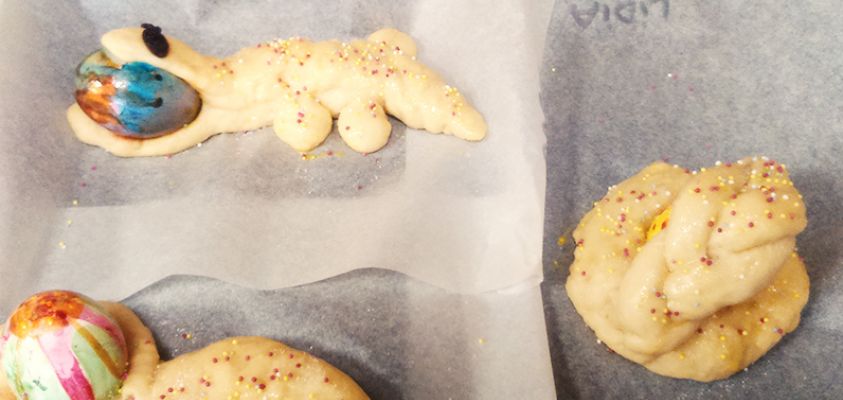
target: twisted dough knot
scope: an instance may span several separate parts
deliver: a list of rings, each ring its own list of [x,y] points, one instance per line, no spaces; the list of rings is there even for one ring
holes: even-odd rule
[[[692,172],[662,163],[652,164],[637,175],[612,188],[583,219],[574,234],[578,246],[567,284],[568,293],[579,313],[612,350],[661,374],[703,380],[723,378],[743,368],[755,360],[798,324],[800,312],[807,300],[808,282],[804,266],[795,251],[795,236],[806,227],[805,208],[783,165],[760,157]]]

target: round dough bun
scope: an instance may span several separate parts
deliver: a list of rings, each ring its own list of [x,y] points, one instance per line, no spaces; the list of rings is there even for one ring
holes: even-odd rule
[[[636,175],[615,186],[585,215],[574,233],[576,244],[575,256],[566,285],[567,292],[578,313],[611,350],[661,375],[704,381],[723,379],[745,368],[764,354],[785,335],[796,328],[809,295],[809,282],[805,267],[795,250],[795,238],[806,226],[805,208],[801,196],[790,180],[785,166],[763,157],[754,157],[693,172],[660,162],[650,165]]]

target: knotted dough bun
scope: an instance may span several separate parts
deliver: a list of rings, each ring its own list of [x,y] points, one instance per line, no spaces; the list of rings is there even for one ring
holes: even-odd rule
[[[583,218],[574,234],[577,246],[566,285],[567,292],[578,313],[611,350],[661,375],[705,381],[725,378],[750,365],[798,325],[801,311],[808,299],[809,283],[805,267],[795,250],[795,238],[806,226],[805,208],[801,196],[789,178],[785,166],[764,158],[751,158],[694,172],[660,162],[651,165],[613,188]]]

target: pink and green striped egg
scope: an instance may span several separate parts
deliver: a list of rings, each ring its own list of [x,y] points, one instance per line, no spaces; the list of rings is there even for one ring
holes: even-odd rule
[[[37,400],[105,400],[113,398],[118,393],[127,370],[127,349],[123,332],[115,321],[97,302],[80,294],[68,291],[50,291],[34,295],[22,303],[10,317],[0,337],[0,357],[8,384],[18,399]]]

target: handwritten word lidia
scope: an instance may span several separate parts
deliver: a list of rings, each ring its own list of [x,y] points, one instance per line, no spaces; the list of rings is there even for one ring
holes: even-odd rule
[[[598,15],[601,15],[604,22],[608,22],[613,18],[621,23],[630,24],[634,23],[638,15],[642,18],[647,18],[652,14],[656,15],[660,14],[663,18],[667,18],[670,12],[670,4],[669,0],[643,0],[639,1],[631,0],[617,1],[614,7],[594,1],[590,8],[582,9],[573,3],[570,8],[570,13],[574,20],[580,28],[585,29],[589,27]]]

